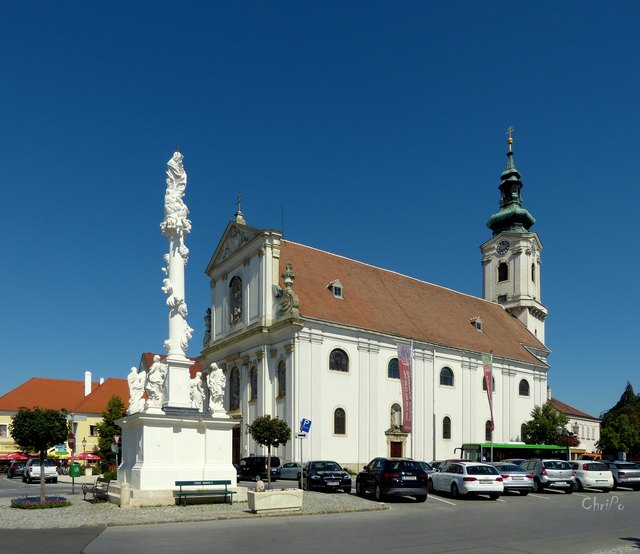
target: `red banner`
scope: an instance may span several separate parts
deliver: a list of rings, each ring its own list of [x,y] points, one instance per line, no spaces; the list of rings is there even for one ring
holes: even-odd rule
[[[406,345],[397,345],[399,369],[402,395],[403,406],[402,415],[402,431],[406,433],[410,433],[412,429],[412,350],[410,346]]]
[[[491,420],[491,431],[494,432],[494,418],[493,414],[492,393],[493,384],[492,367],[492,355],[483,354],[483,360],[484,378],[486,385],[487,395],[489,404]]]

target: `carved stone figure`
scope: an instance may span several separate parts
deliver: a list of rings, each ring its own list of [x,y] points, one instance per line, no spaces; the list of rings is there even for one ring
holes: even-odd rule
[[[391,429],[400,429],[402,424],[401,417],[401,409],[398,404],[394,404],[391,409]]]
[[[132,367],[130,372],[127,378],[128,382],[130,395],[128,411],[129,414],[140,412],[144,407],[144,398],[143,398],[145,387],[146,374],[143,370],[139,374],[136,367]]]
[[[183,242],[183,237],[191,231],[191,223],[187,218],[189,211],[182,198],[184,196],[187,182],[187,177],[182,163],[183,157],[180,152],[175,152],[168,163],[164,209],[164,213],[165,217],[161,225],[162,232],[170,238],[175,237],[180,237],[180,246],[185,248]]]
[[[153,359],[153,363],[149,370],[146,384],[147,400],[146,407],[156,407],[161,406],[164,399],[164,385],[168,369],[168,365],[160,361],[160,355],[155,355]]]
[[[191,379],[189,385],[191,406],[198,409],[200,411],[202,411],[205,395],[202,378],[202,372],[197,372],[195,377]]]
[[[285,270],[282,274],[283,280],[284,278],[285,289],[282,293],[281,299],[279,303],[278,315],[281,317],[288,315],[299,317],[299,300],[293,288],[293,284],[295,276],[291,262],[286,263]]]
[[[211,308],[207,308],[206,313],[204,317],[205,331],[203,339],[203,345],[206,349],[211,339]]]
[[[218,367],[216,363],[212,363],[207,377],[207,385],[209,392],[209,412],[213,413],[220,412],[225,412],[223,404],[226,379],[222,370]]]

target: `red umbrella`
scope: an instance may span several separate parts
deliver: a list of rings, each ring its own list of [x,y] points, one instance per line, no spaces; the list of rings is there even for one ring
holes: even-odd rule
[[[76,455],[72,458],[75,460],[79,460],[96,461],[101,459],[102,458],[98,455],[93,453],[87,452],[89,453],[84,453]]]
[[[10,454],[0,455],[0,460],[27,460],[30,458],[29,457],[20,452],[14,452]]]

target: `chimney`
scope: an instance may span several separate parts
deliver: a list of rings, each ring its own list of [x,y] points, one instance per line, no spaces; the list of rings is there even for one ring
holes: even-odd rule
[[[90,371],[86,370],[88,371],[85,371],[84,390],[84,395],[87,396],[92,393],[91,378],[92,376]]]
[[[99,382],[99,383],[101,386],[104,382],[104,378],[102,377],[100,377]]]

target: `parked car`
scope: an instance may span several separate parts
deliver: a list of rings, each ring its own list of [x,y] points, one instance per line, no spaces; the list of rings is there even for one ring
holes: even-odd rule
[[[507,463],[521,466],[523,464],[528,461],[528,459],[518,458],[515,458],[511,459],[504,459],[497,463]]]
[[[337,462],[331,461],[309,461],[304,466],[299,483],[301,489],[311,491],[315,489],[334,490],[340,489],[349,495],[352,487],[352,480],[350,474],[343,469]]]
[[[14,477],[22,476],[24,467],[26,463],[26,461],[13,460],[8,467],[7,472],[7,478],[11,479]]]
[[[633,488],[635,491],[640,490],[640,463],[625,461],[614,461],[604,460],[603,463],[611,470],[614,482],[613,488],[616,489],[620,486]]]
[[[41,478],[41,464],[39,458],[32,458],[27,460],[23,468],[22,481],[26,483],[31,483],[35,480],[39,481]],[[45,459],[43,463],[44,465],[44,477],[45,481],[50,481],[53,483],[57,483],[58,479],[57,466],[55,462],[49,459]]]
[[[429,464],[432,468],[434,471],[438,471],[440,466],[446,462],[443,460],[435,460],[430,462],[429,463]]]
[[[491,465],[482,463],[465,461],[451,461],[442,465],[439,470],[429,476],[429,492],[437,491],[450,493],[453,498],[468,494],[487,494],[493,500],[497,500],[504,491],[503,479],[496,468]]]
[[[530,459],[521,466],[528,472],[532,474],[534,478],[534,491],[541,492],[546,488],[563,489],[565,493],[570,494],[575,490],[575,479],[573,469],[567,461],[544,459]]]
[[[427,462],[421,461],[417,461],[417,462],[427,474],[428,475],[434,472],[436,470]]]
[[[604,464],[600,462],[587,461],[586,460],[569,462],[574,471],[576,490],[581,491],[586,487],[600,489],[604,492],[608,492],[613,488],[614,484],[613,476],[611,470]]]
[[[518,492],[524,497],[534,490],[534,486],[533,475],[529,473],[519,465],[512,463],[496,462],[491,464],[498,470],[503,480],[503,484],[505,492],[509,491]]]
[[[261,479],[267,480],[268,471],[267,456],[251,456],[240,459],[238,465],[238,480],[252,480],[257,481]],[[280,459],[276,456],[271,456],[271,481],[276,481],[280,476]]]
[[[363,496],[368,493],[372,492],[378,501],[383,500],[385,496],[400,495],[414,496],[417,502],[425,502],[428,494],[428,476],[424,469],[415,461],[404,458],[376,458],[364,466],[362,471],[356,476],[356,494]]]
[[[280,479],[292,479],[299,480],[301,476],[302,470],[302,464],[299,462],[290,462],[283,464],[280,468]]]

